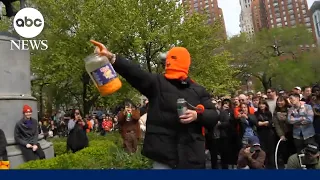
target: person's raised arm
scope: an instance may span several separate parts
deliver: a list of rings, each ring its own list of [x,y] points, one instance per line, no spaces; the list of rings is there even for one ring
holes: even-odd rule
[[[130,85],[136,89],[141,93],[147,97],[151,97],[153,95],[154,83],[154,75],[151,73],[142,70],[140,66],[118,55],[116,55],[112,53],[102,44],[96,41],[91,40],[91,42],[97,47],[95,51],[95,52],[102,56],[106,56],[110,61],[114,68],[116,72],[120,74],[123,78],[125,78]]]

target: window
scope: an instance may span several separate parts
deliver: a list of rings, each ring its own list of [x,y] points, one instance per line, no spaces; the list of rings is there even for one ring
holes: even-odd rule
[[[288,24],[286,20],[285,25],[286,27]]]
[[[294,20],[293,20],[291,21],[290,22],[291,26],[297,25],[296,24]]]
[[[281,18],[276,18],[276,22],[279,23],[281,22]]]
[[[290,20],[295,20],[295,16],[294,15],[290,15]]]
[[[295,13],[294,12],[293,10],[289,10],[289,13],[290,15]]]
[[[302,10],[303,14],[306,14],[306,10]]]
[[[293,6],[292,5],[288,5],[288,9],[293,9]]]
[[[286,21],[288,19],[285,17],[283,17],[284,21]]]
[[[271,24],[273,24],[273,19],[270,20]]]
[[[278,23],[277,26],[278,27],[282,27],[282,23]]]
[[[308,27],[311,27],[311,23],[306,23],[307,28]]]
[[[310,22],[310,18],[308,17],[306,17],[305,20],[305,22]]]
[[[288,4],[292,4],[292,0],[288,0],[287,3]]]

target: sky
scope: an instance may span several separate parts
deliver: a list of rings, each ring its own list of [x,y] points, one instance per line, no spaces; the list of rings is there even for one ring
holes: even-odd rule
[[[226,26],[227,35],[230,36],[236,35],[240,33],[239,21],[239,17],[241,9],[240,7],[239,0],[218,0],[218,4],[221,9],[222,7],[224,18],[224,19]],[[308,4],[309,8],[315,0],[307,0]]]

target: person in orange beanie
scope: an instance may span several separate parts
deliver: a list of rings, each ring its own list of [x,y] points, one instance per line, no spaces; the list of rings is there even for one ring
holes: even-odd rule
[[[36,119],[32,118],[32,108],[28,105],[24,105],[23,108],[23,118],[19,121],[16,124],[14,134],[15,140],[18,145],[19,145],[23,155],[26,161],[36,160],[37,158],[41,159],[45,159],[45,155],[39,143],[38,142],[38,122]]]
[[[108,58],[112,64],[116,72],[126,79],[128,83],[145,96],[149,101],[145,138],[142,151],[142,154],[154,161],[153,169],[205,169],[205,141],[202,132],[202,127],[213,128],[216,124],[219,116],[217,112],[208,92],[200,85],[189,78],[189,68],[191,64],[191,57],[187,49],[183,47],[174,47],[166,54],[165,70],[165,74],[155,74],[144,71],[139,66],[132,62],[112,53],[100,43],[95,41],[90,41],[98,47],[95,52]],[[184,113],[179,116],[177,109],[177,99],[183,98],[189,103],[189,107]],[[198,107],[197,111],[192,107]]]

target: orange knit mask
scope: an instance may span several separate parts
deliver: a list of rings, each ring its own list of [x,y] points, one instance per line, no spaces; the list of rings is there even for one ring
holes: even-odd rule
[[[179,79],[184,80],[188,77],[188,73],[191,62],[190,54],[189,53],[187,49],[183,47],[173,47],[168,53],[166,57],[165,76],[168,79]]]

